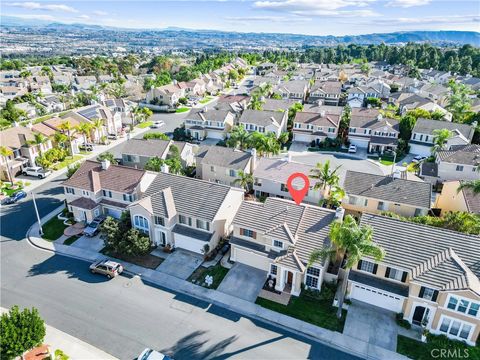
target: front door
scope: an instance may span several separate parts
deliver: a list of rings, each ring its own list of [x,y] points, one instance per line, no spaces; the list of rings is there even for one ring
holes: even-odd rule
[[[412,322],[417,325],[421,325],[424,315],[425,311],[425,307],[419,306],[417,306],[414,311],[414,316],[413,314]]]
[[[288,272],[287,275],[287,283],[288,285],[292,285],[293,281],[293,274],[292,272]]]

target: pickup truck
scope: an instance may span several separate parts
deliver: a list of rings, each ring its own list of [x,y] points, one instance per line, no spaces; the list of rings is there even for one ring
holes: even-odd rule
[[[41,179],[42,179],[50,175],[51,173],[51,171],[47,169],[43,169],[42,167],[27,167],[23,169],[22,174],[25,175],[37,177]]]

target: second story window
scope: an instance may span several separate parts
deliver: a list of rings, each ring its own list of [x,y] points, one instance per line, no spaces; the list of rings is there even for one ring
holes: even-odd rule
[[[473,302],[470,300],[458,298],[454,296],[450,296],[447,306],[447,308],[453,310],[476,317],[477,317],[478,314],[480,309],[480,304],[475,302]]]
[[[229,172],[229,176],[232,177],[236,177],[236,173],[235,170],[230,169]]]
[[[465,167],[461,165],[457,165],[456,167],[456,171],[462,172],[464,168]]]
[[[127,202],[132,202],[136,200],[136,195],[134,194],[123,194],[123,200]]]
[[[215,167],[213,166],[211,166],[210,169],[211,172],[215,172]]]
[[[162,217],[158,216],[154,216],[154,221],[156,225],[166,226],[165,225],[165,219]]]
[[[374,274],[376,274],[378,266],[378,265],[372,262],[363,260],[360,260],[357,266],[357,269],[360,270]]]
[[[283,242],[278,240],[273,240],[273,246],[278,248],[282,248],[283,250]]]
[[[65,189],[66,193],[71,194],[75,194],[75,190],[72,188],[66,187]]]
[[[281,191],[283,192],[287,192],[289,191],[287,186],[285,186],[287,185],[282,183],[281,186]]]
[[[187,226],[192,226],[192,221],[191,217],[187,217],[183,215],[179,215],[179,220],[178,220],[180,224],[189,225]]]
[[[255,231],[243,228],[240,228],[240,235],[251,238],[256,239],[256,233]]]
[[[144,233],[148,233],[149,231],[149,224],[148,220],[144,217],[140,215],[135,215],[134,218],[134,227],[140,231]]]
[[[400,270],[388,267],[386,268],[385,277],[387,278],[403,282],[406,282],[407,276],[408,276],[407,272]]]
[[[112,192],[108,190],[102,190],[103,196],[106,197],[112,198]]]
[[[209,231],[210,229],[210,223],[206,221],[198,219],[196,221],[196,227],[203,230]]]
[[[419,294],[419,298],[421,298],[429,300],[435,302],[437,299],[438,295],[438,291],[430,288],[424,287],[422,286],[420,289]]]

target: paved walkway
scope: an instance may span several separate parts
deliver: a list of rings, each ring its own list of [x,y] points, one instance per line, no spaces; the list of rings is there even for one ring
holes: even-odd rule
[[[52,352],[58,349],[62,350],[71,360],[82,359],[100,359],[105,360],[116,359],[115,357],[83,341],[46,324],[46,335],[43,343],[50,346]],[[8,309],[0,308],[0,313],[8,312]]]
[[[122,261],[126,272],[138,276],[143,280],[176,292],[185,294],[224,308],[253,319],[278,326],[293,333],[301,335],[335,348],[366,359],[376,359],[381,360],[386,359],[393,360],[408,359],[401,355],[347,335],[325,329],[285,315],[267,309],[253,303],[225,293],[195,285],[171,275],[142,267]],[[35,247],[91,262],[104,256],[95,252],[46,241],[39,237],[37,222],[29,229],[27,236],[30,243]],[[46,221],[60,212],[64,207],[60,207],[43,218],[42,222]]]

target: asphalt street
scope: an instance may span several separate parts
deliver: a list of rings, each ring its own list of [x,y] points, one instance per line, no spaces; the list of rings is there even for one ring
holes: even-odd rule
[[[357,359],[350,355],[324,345],[290,333],[274,326],[249,319],[227,310],[144,282],[138,277],[131,278],[124,276],[108,281],[100,276],[90,274],[86,262],[42,251],[32,247],[24,238],[28,229],[36,220],[30,193],[28,198],[14,205],[1,207],[1,232],[1,289],[0,302],[2,307],[8,308],[16,304],[22,307],[37,307],[48,324],[91,344],[121,359],[133,359],[147,346],[172,355],[176,359],[240,358],[245,359]],[[60,205],[63,200],[63,190],[59,185],[65,176],[61,176],[35,190],[40,215],[44,216]]]

